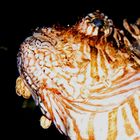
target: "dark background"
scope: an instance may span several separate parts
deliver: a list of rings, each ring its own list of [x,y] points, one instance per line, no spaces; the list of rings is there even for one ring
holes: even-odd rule
[[[1,134],[3,134],[5,139],[10,136],[10,138],[16,139],[25,138],[27,139],[32,138],[36,138],[49,140],[56,139],[65,140],[65,137],[61,135],[53,125],[47,130],[43,130],[40,126],[39,121],[41,113],[38,107],[34,108],[29,105],[25,108],[25,100],[21,97],[17,96],[15,92],[15,83],[18,73],[16,63],[16,57],[19,46],[23,42],[26,37],[30,36],[37,27],[50,26],[54,24],[59,24],[64,26],[68,24],[72,25],[79,19],[84,16],[88,13],[99,9],[111,18],[112,18],[117,26],[121,28],[123,19],[126,18],[133,22],[138,17],[140,17],[139,6],[138,0],[132,0],[128,1],[118,0],[113,1],[103,0],[88,0],[78,1],[74,0],[70,1],[60,1],[50,0],[42,1],[14,1],[10,2],[8,1],[0,2],[0,75],[0,85],[1,91],[0,89],[1,117],[1,125],[0,125],[2,129]]]

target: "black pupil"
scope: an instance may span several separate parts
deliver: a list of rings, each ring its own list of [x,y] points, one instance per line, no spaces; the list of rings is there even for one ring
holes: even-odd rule
[[[105,25],[104,24],[103,20],[99,19],[94,19],[92,22],[98,27]]]

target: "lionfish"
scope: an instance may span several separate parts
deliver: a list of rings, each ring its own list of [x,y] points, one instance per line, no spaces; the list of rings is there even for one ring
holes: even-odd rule
[[[108,16],[98,10],[96,12],[90,13],[74,25],[67,27],[44,27],[37,30],[21,44],[17,58],[18,69],[20,75],[16,81],[16,90],[17,94],[22,96],[28,100],[31,94],[37,106],[38,104],[43,114],[40,120],[40,123],[43,128],[48,128],[51,124],[52,121],[58,130],[72,140],[140,140],[140,27],[140,18],[134,23],[130,25],[126,19],[123,20],[124,29],[119,29]]]

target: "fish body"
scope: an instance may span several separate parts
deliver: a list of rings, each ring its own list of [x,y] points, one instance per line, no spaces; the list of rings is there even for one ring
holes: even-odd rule
[[[140,138],[140,54],[140,23],[139,19],[135,24],[129,24],[125,19],[123,23],[125,30],[122,30],[116,27],[111,19],[99,11],[90,13],[76,24],[71,27],[65,28],[56,27],[42,28],[36,31],[21,44],[18,56],[18,67],[20,76],[17,81],[16,90],[19,95],[24,95],[25,98],[28,98],[30,93],[34,99],[37,105],[39,105],[44,116],[53,122],[59,131],[67,136],[72,140],[136,140]],[[130,38],[126,37],[129,33]]]

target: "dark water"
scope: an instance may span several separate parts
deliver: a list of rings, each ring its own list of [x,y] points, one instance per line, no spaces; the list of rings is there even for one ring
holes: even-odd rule
[[[73,24],[81,17],[94,10],[99,9],[112,18],[117,25],[121,27],[122,21],[123,18],[127,18],[133,21],[138,17],[140,17],[139,7],[138,0],[129,1],[123,1],[126,4],[122,4],[122,1],[117,1],[100,0],[96,1],[92,0],[87,0],[79,1],[76,5],[76,0],[68,1],[56,1],[52,0],[46,1],[44,2],[40,1],[29,4],[29,1],[20,1],[15,3],[6,1],[0,4],[0,65],[1,75],[0,79],[1,83],[0,85],[1,89],[0,91],[1,115],[2,132],[5,138],[4,139],[8,136],[15,139],[24,138],[28,139],[30,138],[34,139],[35,138],[50,140],[56,139],[65,140],[65,137],[60,134],[53,125],[47,130],[42,129],[39,124],[39,120],[41,115],[40,111],[37,106],[35,109],[30,107],[26,108],[23,108],[24,99],[22,97],[18,97],[15,92],[15,81],[18,75],[16,64],[16,56],[20,43],[34,31],[37,27],[50,26],[57,23],[62,25]]]

